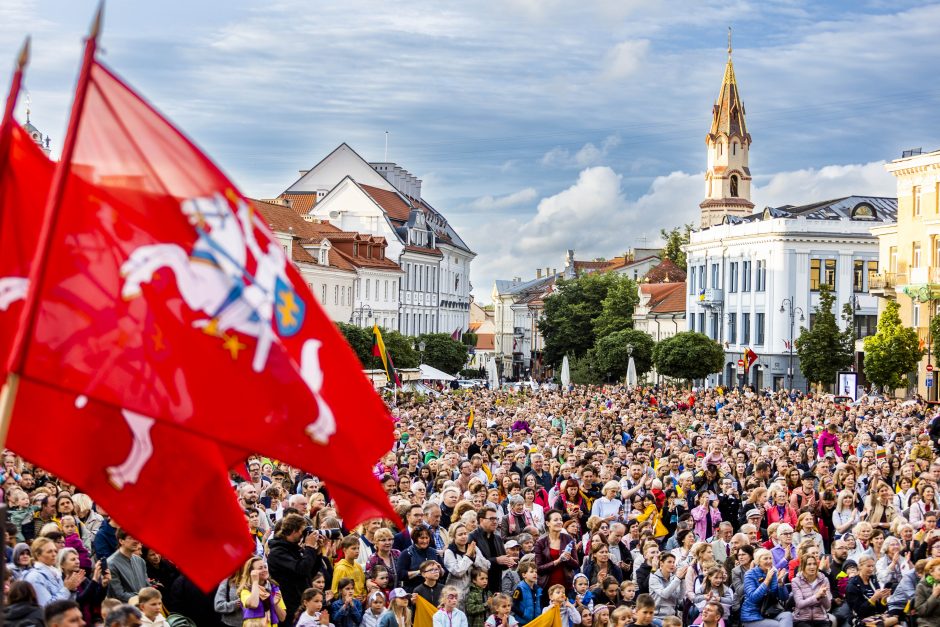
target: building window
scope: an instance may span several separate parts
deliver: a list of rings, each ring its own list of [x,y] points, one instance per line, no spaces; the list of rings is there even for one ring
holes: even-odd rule
[[[865,284],[864,286],[865,261],[857,259],[853,261],[853,291],[857,293],[864,292]]]
[[[750,331],[750,313],[741,313],[742,318],[741,323],[742,345],[749,345],[751,336]]]
[[[763,346],[765,339],[765,313],[755,313],[755,346]]]
[[[836,259],[810,259],[810,285],[811,291],[819,291],[821,285],[825,285],[831,290],[835,290],[836,263]]]
[[[921,258],[921,247],[920,242],[914,242],[912,245],[912,268],[920,268],[922,259]]]
[[[729,265],[729,279],[728,283],[729,287],[729,293],[733,293],[737,292],[738,270],[738,262],[731,262]]]
[[[862,339],[866,337],[874,335],[877,331],[877,315],[858,315],[854,316],[855,339]]]
[[[698,314],[698,331],[703,334],[705,333],[705,316],[704,312]]]
[[[731,197],[738,197],[739,193],[738,187],[739,185],[739,180],[737,175],[732,175],[730,179],[730,193]]]
[[[693,296],[696,292],[695,285],[696,287],[696,268],[692,267],[689,274],[689,289],[688,293]]]
[[[888,269],[889,273],[897,274],[898,264],[898,254],[896,245],[889,248],[889,267]]]
[[[322,304],[325,305],[327,304],[327,286],[328,285],[324,284],[321,287],[321,299],[320,299]]]
[[[366,279],[365,290],[365,299],[368,300],[370,299],[370,284],[371,280],[370,279]]]
[[[871,285],[872,278],[877,274],[878,270],[878,260],[868,260],[867,263],[867,281],[866,288]]]
[[[711,316],[711,338],[717,340],[719,331],[719,322],[720,322],[718,313],[713,313]]]
[[[705,265],[699,266],[699,275],[698,288],[700,291],[706,289],[706,279],[705,281],[706,273],[706,269]]]
[[[751,261],[744,261],[742,265],[742,292],[751,292]]]
[[[915,186],[912,188],[913,202],[913,216],[921,216],[921,186]]]
[[[766,260],[758,260],[756,263],[756,291],[761,292],[766,290]]]
[[[916,329],[920,327],[920,303],[912,303],[912,327]]]
[[[711,280],[710,287],[714,289],[719,287],[718,280],[719,282],[719,264],[715,263],[711,265]]]
[[[384,300],[387,301],[389,300],[389,281],[384,281]]]
[[[334,305],[338,305],[339,303],[339,286],[334,286]]]
[[[728,334],[727,339],[730,344],[737,344],[737,330],[736,326],[737,320],[737,316],[734,312],[728,315]]]

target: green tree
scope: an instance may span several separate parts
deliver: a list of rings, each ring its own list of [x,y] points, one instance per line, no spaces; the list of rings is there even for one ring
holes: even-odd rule
[[[931,358],[935,361],[940,359],[940,315],[936,315],[930,320],[929,329],[932,340],[932,353]]]
[[[693,224],[687,224],[680,227],[675,227],[669,231],[661,229],[660,234],[665,243],[664,247],[661,250],[662,257],[670,260],[677,266],[685,270],[687,264],[685,252],[682,250],[682,246],[689,243],[690,239],[690,234],[693,228]]]
[[[678,333],[657,343],[653,352],[653,360],[659,373],[669,377],[690,380],[705,378],[709,374],[721,371],[724,361],[724,351],[718,343],[702,333],[689,331]]]
[[[876,385],[894,389],[908,386],[907,374],[915,371],[924,351],[920,348],[916,330],[902,325],[898,311],[900,305],[895,301],[889,299],[878,321],[876,334],[864,339],[865,358],[864,363],[864,371],[867,379]]]
[[[572,384],[587,385],[599,384],[603,382],[604,376],[596,367],[595,358],[595,353],[592,348],[583,357],[570,359],[569,365]]]
[[[477,342],[478,338],[477,334],[472,332],[467,332],[462,335],[461,340],[466,346],[475,347]]]
[[[447,333],[431,333],[418,336],[415,340],[416,345],[422,342],[426,343],[423,353],[423,363],[431,366],[452,375],[457,373],[466,366],[468,349],[466,345],[459,341],[453,339]]]
[[[633,328],[633,320],[632,316],[639,299],[638,291],[636,283],[628,277],[623,275],[613,275],[617,276],[608,289],[607,295],[601,303],[601,312],[594,322],[594,334],[598,339],[616,332]]]
[[[653,352],[655,345],[653,338],[647,333],[631,329],[625,329],[599,338],[593,352],[594,361],[597,369],[602,373],[609,374],[611,378],[620,380],[624,378],[627,372],[630,354],[627,347],[632,347],[632,354],[638,377],[651,369],[653,361]]]
[[[544,314],[539,323],[539,328],[545,340],[545,362],[558,368],[565,354],[571,357],[583,357],[596,343],[595,322],[604,310],[604,302],[612,286],[620,286],[633,280],[615,273],[594,273],[571,280],[559,280],[556,285],[556,291],[545,300]],[[614,297],[610,302],[610,324],[614,326],[614,311],[619,319],[632,319],[632,308],[617,310],[615,303],[623,303],[623,299]],[[615,293],[621,293],[619,288]]]
[[[827,285],[820,285],[819,303],[815,310],[815,318],[811,329],[803,327],[795,343],[795,347],[800,359],[800,369],[809,382],[828,386],[834,383],[838,372],[851,366],[854,358],[854,336],[851,317],[851,310],[843,311],[842,315],[846,330],[841,329],[833,312],[835,298]]]
[[[413,345],[413,338],[406,336],[395,330],[388,330],[382,329],[382,335],[387,351],[392,357],[394,364],[397,369],[408,368],[417,368],[420,363],[420,355]],[[381,363],[376,357],[376,363]],[[369,333],[371,338],[371,330]]]
[[[372,328],[362,328],[355,325],[340,322],[336,324],[347,342],[352,347],[364,369],[377,369],[382,368],[381,360],[372,354],[373,338]],[[387,352],[391,355],[396,368],[416,368],[419,364],[419,357],[412,345],[412,339],[403,335],[396,330],[391,330],[380,328]]]

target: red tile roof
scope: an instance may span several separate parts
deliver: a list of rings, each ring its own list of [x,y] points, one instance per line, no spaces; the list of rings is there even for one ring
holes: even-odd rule
[[[404,251],[421,253],[426,254],[443,257],[443,253],[437,249],[433,249],[425,247],[415,246],[410,245],[403,248]]]
[[[685,281],[686,277],[686,272],[669,259],[663,259],[661,262],[649,270],[643,278],[650,283],[656,283]]]
[[[284,193],[279,196],[279,199],[285,199],[290,201],[290,208],[301,216],[309,213],[316,203],[317,199],[317,195],[314,191],[310,193]]]
[[[477,337],[476,349],[481,350],[493,350],[495,347],[495,334],[478,334]]]
[[[684,281],[675,283],[659,283],[641,284],[640,291],[649,295],[649,314],[665,314],[684,313],[686,309],[686,299],[685,292],[686,284]]]
[[[407,203],[396,193],[374,187],[368,185],[360,184],[359,186],[381,207],[391,219],[403,222],[407,222],[412,207]]]

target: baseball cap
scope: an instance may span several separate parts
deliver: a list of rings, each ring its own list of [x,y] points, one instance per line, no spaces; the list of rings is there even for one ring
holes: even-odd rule
[[[756,516],[756,517],[760,517],[761,515],[761,511],[756,508],[754,508],[749,510],[746,514],[746,518],[750,518]]]
[[[515,548],[520,546],[518,542],[515,540],[510,540],[504,544],[504,548],[507,549]]]
[[[398,598],[403,598],[408,596],[408,593],[404,589],[399,587],[392,590],[389,594],[389,600],[394,600]]]

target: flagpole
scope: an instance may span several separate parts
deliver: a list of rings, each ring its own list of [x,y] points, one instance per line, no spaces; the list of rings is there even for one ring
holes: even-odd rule
[[[0,170],[6,169],[9,158],[9,152],[14,121],[13,115],[21,87],[24,72],[29,60],[30,52],[30,37],[27,36],[18,55],[14,72],[5,106],[3,117],[0,123]],[[0,451],[5,446],[12,406],[12,398],[15,394],[18,386],[18,376],[9,373],[0,393]]]
[[[101,0],[87,38],[66,135],[60,159],[55,169],[50,185],[50,190],[44,210],[43,221],[33,262],[29,276],[29,287],[20,318],[20,324],[7,359],[7,379],[0,397],[0,443],[4,444],[14,404],[20,375],[24,366],[27,338],[32,337],[43,280],[48,262],[48,258],[76,144],[77,132],[86,98],[91,69],[94,59],[102,23],[104,0]]]

